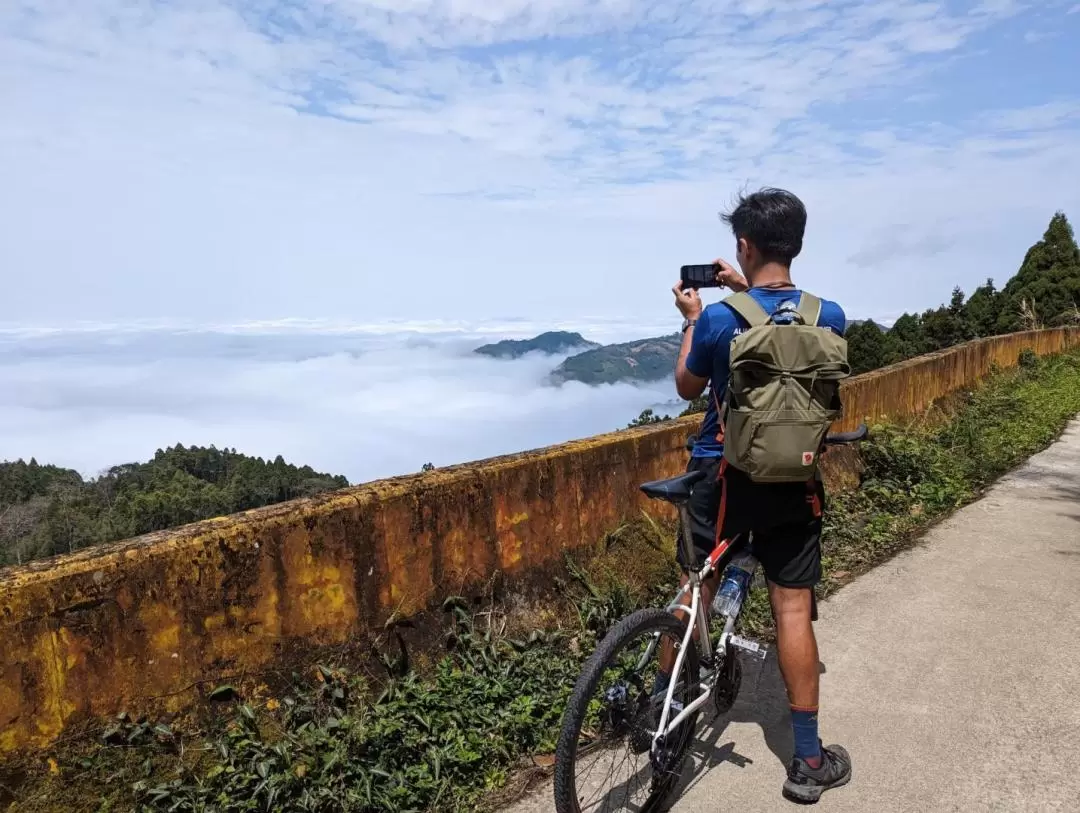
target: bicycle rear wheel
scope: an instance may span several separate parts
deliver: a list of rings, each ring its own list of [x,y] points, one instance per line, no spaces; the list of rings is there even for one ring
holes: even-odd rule
[[[618,623],[601,642],[586,663],[565,710],[557,748],[554,781],[556,813],[612,813],[616,811],[657,812],[678,783],[688,746],[693,738],[698,715],[694,712],[672,733],[659,755],[651,754],[652,738],[658,724],[663,699],[652,699],[661,645],[665,639],[680,647],[686,627],[671,613],[654,607],[635,612]],[[699,661],[696,645],[691,641],[676,681],[674,700],[687,704],[698,695]]]

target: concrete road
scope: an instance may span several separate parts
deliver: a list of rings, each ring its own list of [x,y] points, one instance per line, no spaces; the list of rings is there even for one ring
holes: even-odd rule
[[[816,808],[823,811],[897,813],[1057,811],[1080,809],[1080,424],[1076,421],[1061,440],[999,483],[983,498],[931,531],[923,543],[854,582],[821,605],[817,628],[823,665],[820,723],[823,739],[848,747],[855,770],[850,785],[826,793]],[[740,699],[730,714],[705,720],[694,748],[694,767],[671,809],[676,813],[779,811],[798,809],[779,795],[792,745],[785,694],[773,654],[765,662],[748,662]],[[513,808],[518,813],[553,811],[550,782]]]

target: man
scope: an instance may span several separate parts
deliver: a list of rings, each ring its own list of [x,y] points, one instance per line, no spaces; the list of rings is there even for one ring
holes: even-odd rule
[[[821,579],[821,537],[824,491],[819,477],[805,483],[754,484],[746,474],[730,466],[721,467],[723,444],[718,406],[722,403],[728,380],[729,345],[733,337],[747,329],[749,325],[729,307],[719,302],[704,308],[696,290],[683,290],[680,282],[674,289],[676,304],[685,319],[675,377],[678,394],[687,401],[701,396],[711,381],[709,405],[687,470],[704,470],[708,476],[695,487],[690,507],[695,563],[680,562],[683,568],[699,567],[718,541],[753,532],[755,554],[764,570],[776,626],[779,663],[789,697],[795,746],[783,794],[798,801],[816,801],[825,790],[847,783],[851,775],[851,758],[841,746],[822,747],[817,728],[819,689],[818,651],[811,619],[813,586]],[[739,199],[733,211],[723,217],[736,237],[736,259],[743,275],[723,260],[716,260],[718,282],[735,291],[747,290],[768,314],[774,314],[786,303],[798,303],[801,292],[791,281],[790,265],[801,251],[807,215],[803,203],[789,191],[767,188]],[[843,335],[846,324],[844,312],[835,302],[823,300],[817,325]],[[720,578],[718,573],[703,589],[703,600],[709,602]],[[673,663],[663,663],[658,681],[666,684]],[[720,534],[716,529],[723,490],[727,490]]]

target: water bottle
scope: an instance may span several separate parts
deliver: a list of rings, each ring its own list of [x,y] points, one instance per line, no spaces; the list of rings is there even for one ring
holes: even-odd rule
[[[720,587],[712,603],[713,614],[732,617],[737,613],[745,596],[748,592],[753,573],[757,566],[757,560],[749,554],[745,554],[734,559],[726,570]]]

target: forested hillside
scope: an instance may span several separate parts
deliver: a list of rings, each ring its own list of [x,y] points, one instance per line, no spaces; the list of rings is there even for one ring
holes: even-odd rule
[[[678,354],[681,336],[676,334],[598,347],[566,359],[550,374],[549,381],[554,384],[576,381],[591,385],[610,384],[622,381],[653,381],[668,377],[672,374],[674,361]]]
[[[989,279],[967,298],[961,288],[955,288],[949,304],[918,314],[903,314],[887,332],[870,321],[850,325],[847,330],[850,360],[857,374],[925,353],[946,348],[971,339],[1030,329],[1080,323],[1080,253],[1071,226],[1063,213],[1058,212],[1051,220],[1042,240],[1029,249],[1017,274],[999,291]]]
[[[0,463],[0,566],[17,564],[102,543],[347,486],[347,479],[288,464],[279,456],[271,462],[223,449],[178,446],[157,452],[151,461],[115,466],[96,478],[85,481],[76,471],[38,464],[35,460]]]

